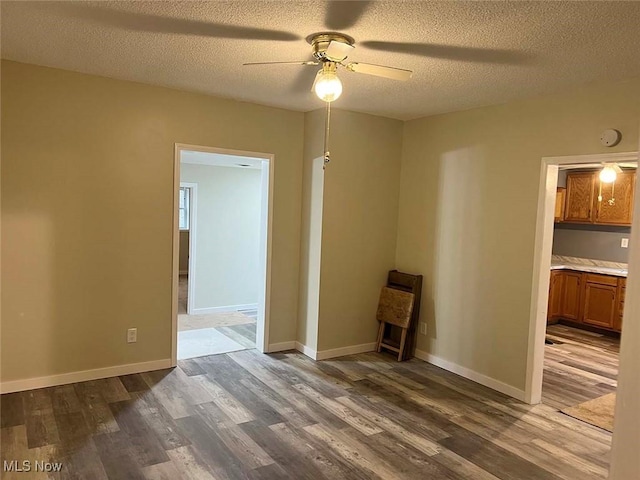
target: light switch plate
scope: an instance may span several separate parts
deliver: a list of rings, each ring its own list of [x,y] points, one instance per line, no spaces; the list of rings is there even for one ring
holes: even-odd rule
[[[628,248],[629,243],[629,239],[627,238],[623,238],[621,241],[621,248]]]

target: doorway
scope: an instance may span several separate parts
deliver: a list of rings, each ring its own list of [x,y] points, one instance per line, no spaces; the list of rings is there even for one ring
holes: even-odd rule
[[[174,366],[178,360],[253,348],[265,353],[268,348],[268,312],[270,276],[271,212],[273,155],[180,144],[175,148],[174,189],[174,214],[172,352]]]
[[[587,413],[581,420],[589,419],[588,408],[611,408],[612,415],[614,406],[620,342],[618,333],[621,329],[627,268],[624,262],[588,261],[589,251],[583,250],[574,258],[561,249],[561,243],[576,237],[576,232],[590,232],[598,227],[599,231],[614,234],[615,230],[604,228],[606,208],[596,212],[589,207],[580,212],[576,210],[559,213],[555,206],[568,205],[569,200],[558,201],[559,196],[572,194],[568,191],[580,182],[586,183],[596,207],[613,195],[608,191],[599,191],[599,173],[604,164],[615,163],[629,168],[637,166],[638,152],[624,153],[543,158],[539,199],[533,284],[526,386],[526,402],[533,404],[543,402],[566,413],[574,407],[577,414]],[[558,223],[564,223],[562,235],[557,235],[554,247],[554,231],[558,232]],[[630,238],[630,227],[619,236]],[[632,188],[637,188],[634,168]],[[594,248],[585,243],[580,248]],[[605,398],[613,392],[613,398]],[[567,186],[567,176],[571,177]]]

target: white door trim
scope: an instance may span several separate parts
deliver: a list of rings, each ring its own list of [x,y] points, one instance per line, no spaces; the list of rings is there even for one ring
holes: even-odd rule
[[[262,283],[259,293],[257,326],[256,333],[256,348],[263,353],[268,351],[269,338],[271,278],[272,238],[273,200],[273,185],[275,166],[275,158],[273,154],[176,143],[174,149],[174,175],[173,250],[172,295],[172,313],[171,317],[172,327],[172,353],[171,358],[173,366],[177,365],[177,332],[179,265],[179,241],[178,214],[180,179],[180,157],[182,151],[191,151],[231,155],[261,159],[263,164],[262,187],[262,202],[260,245]],[[195,236],[190,234],[190,252],[195,252]],[[190,276],[193,265],[190,258]],[[191,291],[188,298],[192,298]]]
[[[195,286],[196,254],[196,241],[195,243],[197,228],[196,222],[197,216],[197,183],[180,182],[180,187],[186,187],[190,189],[189,208],[189,244],[188,267],[189,278],[188,282],[187,305],[187,312],[190,316],[194,314],[194,298]]]
[[[589,164],[605,162],[623,162],[638,161],[638,152],[625,152],[621,153],[543,157],[541,166],[536,229],[529,333],[525,390],[525,401],[530,404],[536,404],[541,402],[544,361],[544,346],[546,329],[550,272],[554,227],[554,213],[559,165],[572,165]],[[634,226],[638,226],[639,214],[634,217]],[[628,296],[633,294],[629,291]]]

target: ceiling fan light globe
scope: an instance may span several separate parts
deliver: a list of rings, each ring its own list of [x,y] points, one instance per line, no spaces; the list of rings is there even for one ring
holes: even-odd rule
[[[617,177],[617,173],[615,168],[613,166],[607,165],[601,171],[599,175],[601,182],[607,184],[614,183]]]
[[[322,100],[326,102],[331,102],[339,98],[342,92],[342,83],[336,74],[332,72],[321,72],[315,84],[314,89],[317,96]]]

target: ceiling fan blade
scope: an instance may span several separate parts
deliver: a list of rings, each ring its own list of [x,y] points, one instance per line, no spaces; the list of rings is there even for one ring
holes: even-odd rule
[[[368,1],[332,1],[328,2],[328,6],[325,19],[325,24],[328,29],[340,31],[347,29],[355,25],[368,8],[372,2]]]
[[[343,66],[348,70],[354,72],[377,76],[397,80],[405,81],[411,78],[413,72],[409,70],[401,69],[393,67],[383,66],[372,64],[354,62]]]
[[[297,35],[289,32],[277,30],[222,24],[211,22],[181,18],[173,18],[157,15],[124,11],[98,5],[56,2],[51,7],[57,13],[62,13],[91,22],[125,30],[210,37],[215,38],[250,39],[280,41],[292,41],[302,39]],[[43,7],[47,8],[46,2],[42,2]]]
[[[423,43],[397,42],[369,41],[363,41],[358,44],[374,50],[397,53],[404,53],[434,58],[458,61],[504,64],[517,64],[526,63],[531,60],[531,56],[526,53],[513,50],[503,49],[496,49]]]
[[[319,62],[311,61],[278,61],[274,62],[251,62],[243,63],[243,66],[262,65],[305,65],[303,66],[311,65],[309,66],[319,65]]]
[[[332,61],[340,62],[346,59],[350,53],[354,50],[354,46],[341,42],[333,40],[329,44],[325,52],[325,57]]]

